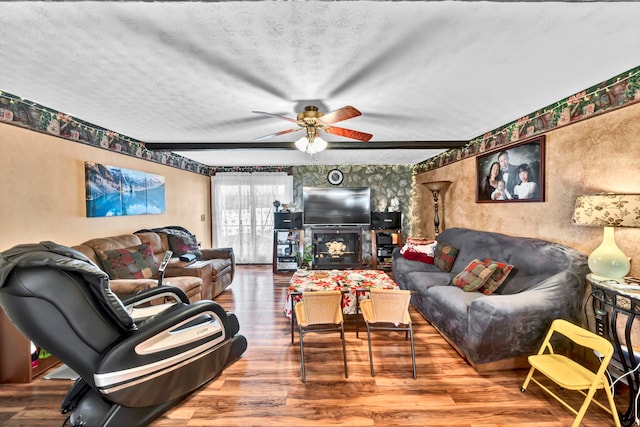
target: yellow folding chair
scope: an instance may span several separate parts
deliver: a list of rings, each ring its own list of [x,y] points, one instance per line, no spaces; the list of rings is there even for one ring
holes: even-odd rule
[[[597,405],[612,415],[616,426],[621,427],[617,411],[606,375],[606,370],[613,355],[614,351],[612,344],[604,338],[569,322],[562,319],[554,320],[538,353],[528,357],[531,368],[520,390],[524,393],[530,381],[535,383],[576,415],[572,427],[579,426],[591,402]],[[551,342],[552,336],[556,333],[561,334],[579,346],[593,350],[600,358],[600,364],[596,372],[563,355],[555,353]],[[533,377],[536,370],[564,389],[577,391],[586,397],[578,411]],[[604,390],[609,404],[608,408],[593,398],[598,389]]]
[[[301,357],[301,368],[302,382],[306,384],[306,377],[304,355],[304,346],[303,337],[305,333],[312,332],[316,332],[339,331],[341,336],[343,352],[345,378],[348,378],[343,316],[342,311],[342,292],[338,290],[336,291],[314,291],[302,293],[302,301],[296,304],[294,308],[296,321],[298,326]]]
[[[413,379],[417,378],[413,333],[411,319],[408,309],[411,295],[410,290],[396,290],[378,289],[374,288],[370,290],[370,298],[360,301],[360,307],[367,329],[371,377],[375,376],[372,353],[371,334],[371,330],[382,330],[405,331],[410,339],[413,370]]]

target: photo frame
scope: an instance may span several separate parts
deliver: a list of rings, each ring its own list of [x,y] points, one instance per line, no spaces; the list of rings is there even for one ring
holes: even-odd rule
[[[544,202],[545,178],[545,136],[543,135],[524,142],[477,156],[476,161],[477,182],[476,189],[476,203],[538,202]]]

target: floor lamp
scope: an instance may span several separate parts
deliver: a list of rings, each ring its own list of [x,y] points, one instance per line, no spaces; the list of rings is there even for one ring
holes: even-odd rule
[[[442,198],[443,206],[442,212],[443,214],[442,216],[444,220],[444,194],[450,185],[452,181],[436,181],[430,182],[423,183],[432,193],[434,201],[434,216],[435,238],[439,235],[440,230],[439,229],[440,223],[439,210],[439,206],[438,201],[440,196]]]

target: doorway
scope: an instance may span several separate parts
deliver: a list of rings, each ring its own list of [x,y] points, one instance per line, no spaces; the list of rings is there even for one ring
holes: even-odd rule
[[[272,258],[274,207],[273,203],[276,199],[282,203],[290,203],[293,199],[293,178],[285,173],[219,173],[212,177],[212,216],[212,239],[213,247],[233,247],[237,264],[272,264]]]

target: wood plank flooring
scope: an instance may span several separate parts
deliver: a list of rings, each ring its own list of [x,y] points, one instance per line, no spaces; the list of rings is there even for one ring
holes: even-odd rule
[[[152,423],[152,427],[171,426],[408,426],[491,427],[521,426],[530,427],[569,427],[575,416],[532,383],[525,394],[519,391],[527,370],[511,370],[480,374],[464,362],[439,334],[412,307],[411,314],[414,324],[418,378],[412,379],[409,345],[402,334],[379,332],[374,338],[374,358],[376,377],[370,377],[366,332],[356,338],[354,325],[347,325],[347,350],[349,378],[344,379],[340,341],[336,335],[308,334],[305,340],[307,383],[303,384],[300,378],[300,355],[297,334],[295,344],[290,343],[290,323],[283,313],[290,274],[272,275],[271,266],[239,266],[232,286],[215,300],[227,309],[237,313],[243,334],[248,338],[249,346],[242,358],[209,383]],[[0,385],[0,426],[60,426],[66,417],[59,412],[60,404],[71,382],[67,380],[45,380],[41,376],[32,383],[24,385]],[[586,414],[582,426],[597,427],[613,425],[612,417],[593,404]],[[559,392],[577,407],[581,400],[568,392]],[[627,396],[622,389],[616,397],[623,404]]]

